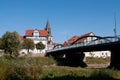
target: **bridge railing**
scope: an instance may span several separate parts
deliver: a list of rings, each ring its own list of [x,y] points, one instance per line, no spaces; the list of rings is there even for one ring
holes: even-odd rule
[[[46,51],[48,52],[52,52],[60,50],[66,50],[67,49],[80,47],[93,45],[102,44],[109,43],[113,42],[120,41],[120,36],[116,36],[118,37],[104,37],[99,39],[99,38],[91,41],[87,41],[80,43],[72,45],[70,45],[65,47],[57,48],[50,50]]]

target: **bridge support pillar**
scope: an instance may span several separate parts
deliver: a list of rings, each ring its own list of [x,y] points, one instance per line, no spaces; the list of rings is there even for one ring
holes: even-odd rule
[[[82,52],[78,52],[74,53],[66,54],[66,59],[67,63],[71,66],[77,66],[86,67],[87,65],[87,64],[83,62],[85,61],[83,61],[85,57],[85,54]]]
[[[111,68],[120,69],[120,48],[118,47],[115,48],[117,49],[112,49],[111,52],[111,60],[109,68]]]

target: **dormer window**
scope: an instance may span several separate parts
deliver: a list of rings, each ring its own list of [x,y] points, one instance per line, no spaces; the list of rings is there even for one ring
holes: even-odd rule
[[[33,33],[33,36],[39,37],[39,32],[36,28]]]

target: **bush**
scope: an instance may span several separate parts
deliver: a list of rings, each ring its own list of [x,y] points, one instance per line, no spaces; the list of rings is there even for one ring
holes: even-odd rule
[[[110,63],[110,57],[104,58],[91,58],[87,57],[86,59],[86,63],[89,64],[106,64]]]
[[[73,67],[57,66],[50,66],[56,63],[55,62],[52,57],[48,58],[50,57],[36,57],[34,58],[25,56],[27,57],[24,57],[12,58],[8,55],[4,55],[6,56],[0,57],[0,80],[65,80],[63,79],[68,80],[80,80],[78,79],[83,80],[109,80],[107,79],[112,80],[110,79],[115,80],[120,79],[120,71],[108,69],[89,69],[77,67]]]
[[[0,76],[0,80],[31,80],[32,79],[33,80],[40,79],[41,73],[42,73],[42,69],[40,64],[36,63],[37,60],[32,60],[34,61],[30,60],[33,58],[28,59],[26,58],[10,59],[9,58],[7,55],[6,57],[2,58],[1,57],[0,68],[0,72],[1,72]]]

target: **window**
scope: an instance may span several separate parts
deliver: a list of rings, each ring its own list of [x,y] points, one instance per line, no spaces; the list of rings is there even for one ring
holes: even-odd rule
[[[39,37],[39,31],[38,30],[34,30],[33,35],[33,36],[38,37]]]

